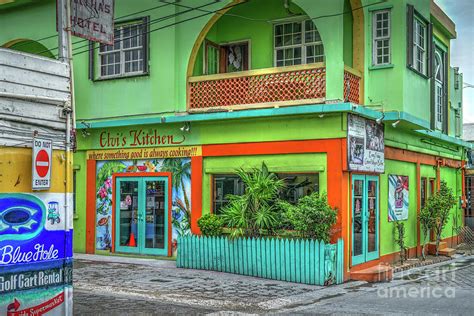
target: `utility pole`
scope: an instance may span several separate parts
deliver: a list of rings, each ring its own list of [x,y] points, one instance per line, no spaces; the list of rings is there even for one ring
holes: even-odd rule
[[[64,243],[65,249],[72,248],[72,238],[71,231],[73,220],[73,209],[69,202],[68,195],[69,189],[72,185],[72,170],[71,133],[74,127],[74,90],[72,52],[70,16],[71,16],[70,0],[57,0],[58,15],[58,56],[59,60],[68,64],[70,71],[70,86],[71,97],[70,102],[65,104],[63,112],[66,118],[66,127],[65,150],[66,155],[65,172],[65,184],[64,188],[65,204],[64,203],[66,220],[65,227],[65,238]],[[67,297],[72,294],[72,289],[65,289],[66,296],[65,303],[65,315],[73,315],[72,297]],[[65,270],[67,270],[65,264]],[[72,278],[72,270],[71,275]]]

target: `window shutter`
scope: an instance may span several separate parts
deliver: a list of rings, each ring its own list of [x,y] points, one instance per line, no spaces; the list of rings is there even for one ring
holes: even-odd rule
[[[149,53],[150,49],[149,44],[149,16],[147,16],[142,19],[142,26],[143,24],[142,31],[142,44],[143,68],[143,72],[146,74],[150,73],[149,72]]]
[[[449,74],[448,55],[446,51],[443,55],[444,70],[443,91],[443,103],[444,101],[443,114],[443,132],[448,135],[448,122],[449,118],[448,115],[449,111],[448,94],[448,82]]]
[[[94,57],[94,42],[90,41],[89,42],[89,70],[88,72],[89,80],[94,81],[94,62],[95,64]]]
[[[413,34],[414,12],[414,6],[410,5],[407,5],[407,43],[406,47],[407,55],[407,66],[409,67],[413,67]]]
[[[433,27],[432,23],[428,23],[430,24],[427,24],[427,58],[428,56],[427,65],[427,76],[432,79],[434,66],[434,53],[433,32]]]

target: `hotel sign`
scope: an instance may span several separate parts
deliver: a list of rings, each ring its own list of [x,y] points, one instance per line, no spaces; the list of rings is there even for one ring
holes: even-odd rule
[[[71,14],[70,18],[71,28],[71,32],[73,35],[97,42],[110,45],[114,44],[114,0],[71,0]]]

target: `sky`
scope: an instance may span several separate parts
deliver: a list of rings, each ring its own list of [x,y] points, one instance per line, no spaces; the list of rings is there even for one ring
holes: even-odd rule
[[[463,77],[464,82],[474,85],[474,64],[473,60],[474,56],[474,0],[434,0],[451,19],[456,25],[457,38],[451,41],[451,58],[450,62],[451,66],[459,66]],[[463,117],[464,123],[474,123],[474,88],[466,88],[463,89],[463,106],[464,110]]]

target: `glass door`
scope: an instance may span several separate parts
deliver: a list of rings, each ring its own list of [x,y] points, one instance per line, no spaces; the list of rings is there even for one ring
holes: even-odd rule
[[[352,265],[356,265],[368,261],[379,258],[379,235],[378,231],[379,227],[379,207],[378,209],[379,200],[378,177],[374,176],[354,175],[352,177]]]
[[[168,178],[164,177],[116,177],[116,223],[115,244],[116,251],[141,254],[168,255],[168,218]]]

